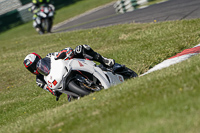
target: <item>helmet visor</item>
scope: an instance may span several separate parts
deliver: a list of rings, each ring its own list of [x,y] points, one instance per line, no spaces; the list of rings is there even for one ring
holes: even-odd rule
[[[50,72],[50,59],[49,58],[45,58],[40,60],[39,61],[37,64],[37,71],[41,74],[45,76],[47,76]]]
[[[28,70],[32,73],[34,73],[36,70],[36,63],[34,61],[33,63],[29,60],[28,59],[24,61],[24,64]],[[28,65],[27,66],[27,64],[28,64]]]

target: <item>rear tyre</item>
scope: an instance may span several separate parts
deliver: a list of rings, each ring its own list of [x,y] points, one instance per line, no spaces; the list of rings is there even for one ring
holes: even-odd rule
[[[85,88],[80,87],[78,84],[77,82],[76,84],[76,82],[72,80],[72,81],[69,82],[68,87],[69,91],[73,92],[82,97],[86,95],[90,94],[90,91],[85,89]]]
[[[124,67],[124,69],[122,71],[118,72],[115,73],[121,74],[124,78],[125,80],[128,79],[138,77],[137,73],[130,69],[126,67]]]
[[[48,20],[47,32],[50,33],[51,33],[51,29],[53,24],[53,20],[54,19],[50,18]]]
[[[138,77],[138,74],[132,70],[126,67],[127,72],[131,73],[130,74],[130,78],[133,78]]]

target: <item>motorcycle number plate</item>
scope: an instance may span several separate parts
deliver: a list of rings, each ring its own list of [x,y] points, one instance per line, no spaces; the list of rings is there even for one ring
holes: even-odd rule
[[[52,81],[54,82],[48,81],[48,85],[51,89],[53,86],[56,86],[58,82],[55,80]]]
[[[41,11],[39,15],[45,18],[46,16],[46,14],[42,12]]]
[[[47,12],[49,11],[47,7],[45,7],[44,10],[45,13],[49,13]]]
[[[48,82],[48,86],[51,88],[52,88],[52,84],[49,80]]]

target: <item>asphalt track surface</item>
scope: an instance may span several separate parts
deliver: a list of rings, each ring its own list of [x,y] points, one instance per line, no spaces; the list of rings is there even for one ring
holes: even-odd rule
[[[200,0],[168,0],[168,1],[161,3],[155,4],[142,9],[138,9],[131,12],[126,13],[122,14],[117,14],[114,9],[113,4],[91,13],[78,18],[72,21],[69,21],[58,26],[53,28],[53,32],[64,32],[76,30],[93,28],[98,27],[102,27],[119,24],[128,23],[145,23],[154,22],[155,19],[158,22],[167,21],[178,20],[187,19],[191,19],[200,18]]]

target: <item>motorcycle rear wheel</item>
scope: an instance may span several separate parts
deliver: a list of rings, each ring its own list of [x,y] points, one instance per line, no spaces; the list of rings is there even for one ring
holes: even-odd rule
[[[138,74],[134,71],[126,67],[127,72],[130,72],[130,78],[133,78],[138,77]]]
[[[124,69],[122,71],[118,72],[115,73],[119,74],[123,76],[125,80],[127,79],[134,78],[138,77],[138,74],[132,70],[126,67],[124,67]]]

